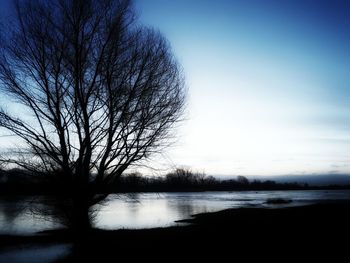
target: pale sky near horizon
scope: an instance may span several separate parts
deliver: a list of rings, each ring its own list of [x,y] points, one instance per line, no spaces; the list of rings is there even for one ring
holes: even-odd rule
[[[212,175],[262,175],[350,173],[350,1],[328,0],[267,0],[263,1],[255,0],[134,0],[140,23],[159,29],[170,42],[175,55],[184,69],[189,95],[186,119],[177,130],[177,143],[162,156],[155,158],[155,162],[166,167],[183,166]],[[2,0],[2,11],[6,10],[6,1]]]
[[[203,0],[199,1],[177,0],[151,0],[145,1],[137,0],[135,3],[141,22],[159,29],[169,39],[175,54],[185,71],[189,93],[187,120],[179,130],[179,141],[167,154],[174,165],[183,165],[209,174],[224,175],[268,175],[330,173],[350,173],[350,1],[285,1],[275,0],[261,1]]]

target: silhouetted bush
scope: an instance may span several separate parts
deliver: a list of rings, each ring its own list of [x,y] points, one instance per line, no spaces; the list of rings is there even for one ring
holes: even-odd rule
[[[190,169],[179,168],[174,171],[169,173],[165,176],[165,184],[169,187],[171,187],[181,189],[191,188],[192,189],[197,189],[205,186],[216,181],[215,180],[214,178],[209,178],[203,173],[195,173],[190,170]]]
[[[249,181],[246,177],[242,176],[237,176],[237,182],[238,184],[247,185],[249,184]]]

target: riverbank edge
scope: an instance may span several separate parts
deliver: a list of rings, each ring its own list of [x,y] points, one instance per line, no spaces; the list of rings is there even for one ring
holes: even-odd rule
[[[297,244],[298,250],[303,249],[309,252],[316,246],[318,250],[324,248],[326,252],[337,251],[335,255],[342,251],[344,244],[341,240],[347,240],[350,235],[350,201],[345,200],[340,202],[328,202],[312,205],[281,208],[235,208],[223,210],[216,212],[197,214],[188,219],[180,220],[187,225],[161,228],[130,230],[109,230],[93,229],[83,237],[73,237],[72,233],[67,230],[61,229],[42,232],[31,236],[0,235],[0,252],[12,249],[20,249],[27,246],[69,243],[74,244],[71,255],[57,262],[70,262],[87,258],[96,261],[107,262],[109,257],[113,257],[115,253],[135,259],[142,255],[148,259],[166,253],[177,257],[181,255],[198,258],[216,254],[225,255],[232,253],[242,253],[248,248],[255,250],[282,251],[290,251]]]

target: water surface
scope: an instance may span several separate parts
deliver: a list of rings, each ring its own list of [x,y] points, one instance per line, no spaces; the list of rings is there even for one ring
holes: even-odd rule
[[[164,227],[179,224],[174,221],[188,218],[194,214],[216,211],[229,208],[246,207],[267,207],[272,208],[284,206],[304,205],[324,201],[350,200],[350,190],[308,190],[306,191],[258,191],[226,192],[192,192],[182,193],[178,192],[172,193],[144,193],[111,195],[103,205],[99,205],[95,225],[96,227],[106,229],[118,229],[125,228],[134,229],[145,228]],[[0,234],[31,234],[39,231],[56,228],[61,226],[54,218],[42,212],[48,210],[42,202],[50,197],[29,197],[21,196],[19,197],[0,197]],[[274,205],[265,203],[270,198],[280,198],[293,200],[291,204]]]

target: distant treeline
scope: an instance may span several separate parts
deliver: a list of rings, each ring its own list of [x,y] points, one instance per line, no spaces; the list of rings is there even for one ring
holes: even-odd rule
[[[249,180],[243,176],[237,176],[236,179],[220,179],[200,173],[193,172],[188,169],[177,169],[163,176],[153,177],[143,175],[139,173],[133,173],[127,174],[119,178],[119,180],[98,191],[105,193],[147,192],[168,192],[191,191],[224,191],[263,190],[297,190],[320,189],[350,189],[349,185],[311,186],[307,184],[296,183],[280,183],[270,180],[261,181],[259,180]],[[63,182],[60,182],[59,177],[49,176],[34,176],[29,173],[19,169],[6,170],[0,170],[0,194],[65,194],[67,187]]]
[[[174,171],[169,173],[164,176],[156,177],[146,177],[136,173],[121,177],[119,183],[115,185],[117,191],[125,192],[138,191],[182,191],[222,191],[245,190],[268,190],[285,189],[283,190],[292,189],[304,189],[308,185],[293,183],[287,183],[279,184],[273,181],[258,181],[260,180],[249,181],[245,176],[239,176],[235,179],[222,180],[212,176],[208,176],[202,173],[197,173],[184,169],[177,169]]]

